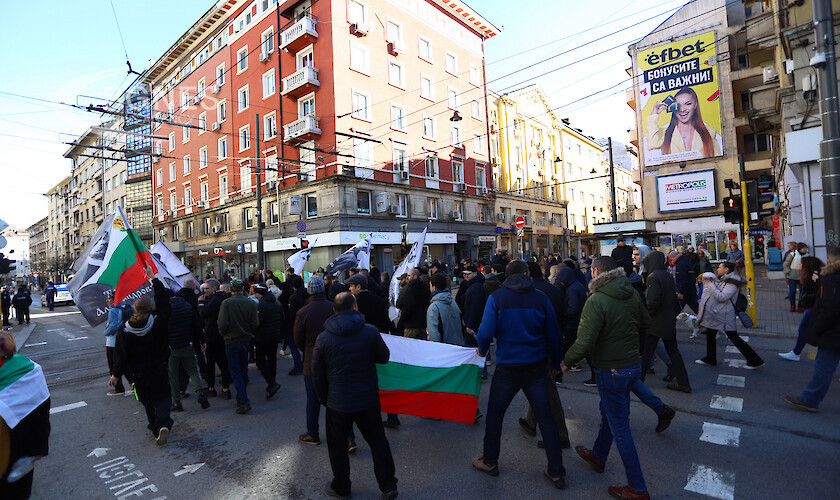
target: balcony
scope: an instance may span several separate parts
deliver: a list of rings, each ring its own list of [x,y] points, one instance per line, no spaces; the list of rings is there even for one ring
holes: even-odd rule
[[[319,127],[319,118],[309,115],[301,118],[291,123],[284,126],[284,136],[286,141],[296,140],[301,141],[311,140],[316,136],[321,136],[321,131]]]
[[[635,89],[633,88],[629,88],[625,93],[625,101],[628,105],[630,107],[635,110],[636,108],[636,100]]]
[[[629,142],[637,148],[639,147],[638,130],[634,128],[629,130],[628,134]]]
[[[310,16],[304,16],[288,28],[282,32],[282,39],[279,49],[296,52],[314,41],[318,36],[315,26],[317,22],[315,18]]]
[[[317,78],[318,70],[310,66],[306,66],[287,77],[283,79],[281,95],[297,98],[314,90],[321,85]]]

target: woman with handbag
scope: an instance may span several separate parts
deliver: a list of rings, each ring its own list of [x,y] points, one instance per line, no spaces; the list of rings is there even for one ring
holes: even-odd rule
[[[705,333],[707,337],[707,352],[706,357],[696,360],[696,364],[712,366],[716,366],[716,335],[719,330],[723,330],[729,339],[746,359],[747,363],[745,367],[751,370],[763,365],[764,361],[760,357],[738,334],[736,330],[736,319],[737,313],[735,304],[742,281],[736,270],[736,264],[732,262],[725,262],[720,264],[717,270],[718,277],[716,281],[711,273],[703,274],[703,292],[698,311],[698,321],[701,327],[705,328]]]
[[[793,350],[788,352],[778,354],[781,358],[792,361],[799,361],[801,353],[805,345],[805,333],[810,323],[812,314],[819,294],[819,274],[824,264],[821,260],[815,257],[806,256],[801,258],[801,269],[799,307],[804,313],[798,328],[798,336],[797,341]]]

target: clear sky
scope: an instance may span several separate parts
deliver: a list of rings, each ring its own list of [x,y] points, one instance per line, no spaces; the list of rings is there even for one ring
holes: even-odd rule
[[[70,161],[62,156],[71,141],[100,120],[100,116],[68,107],[7,95],[12,94],[83,105],[117,97],[130,80],[126,74],[125,55],[114,17],[115,10],[133,68],[146,69],[150,59],[155,60],[215,2],[211,0],[143,1],[113,0],[114,12],[108,0],[85,0],[78,2],[47,0],[40,2],[7,2],[4,8],[3,48],[0,52],[0,217],[12,225],[26,227],[47,215],[47,202],[43,194],[70,173]],[[633,112],[625,103],[624,90],[629,87],[627,46],[650,32],[686,0],[590,0],[582,3],[568,0],[472,0],[468,3],[503,31],[487,42],[488,78],[492,90],[506,92],[535,82],[546,92],[559,117],[572,119],[572,125],[595,137],[611,136],[616,140],[627,143],[627,132],[634,124]],[[580,99],[599,90],[604,92],[586,99]]]

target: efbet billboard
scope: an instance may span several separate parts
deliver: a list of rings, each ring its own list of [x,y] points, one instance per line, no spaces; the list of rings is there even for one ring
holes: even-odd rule
[[[638,110],[642,118],[644,161],[646,167],[666,163],[722,156],[721,118],[715,33],[712,31],[648,49],[637,53],[637,63],[640,74],[638,80],[640,104]]]

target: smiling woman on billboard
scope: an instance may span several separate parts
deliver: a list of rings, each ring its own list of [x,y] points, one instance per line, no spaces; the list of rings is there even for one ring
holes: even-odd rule
[[[712,157],[721,155],[720,137],[714,127],[704,122],[695,91],[689,87],[684,87],[675,96],[666,98],[671,103],[659,102],[655,103],[646,128],[648,133],[646,145],[649,150],[660,149],[662,155],[692,151],[699,151],[704,158]],[[666,126],[658,127],[659,115],[664,111],[671,111],[671,120]],[[675,138],[674,132],[679,133]]]

